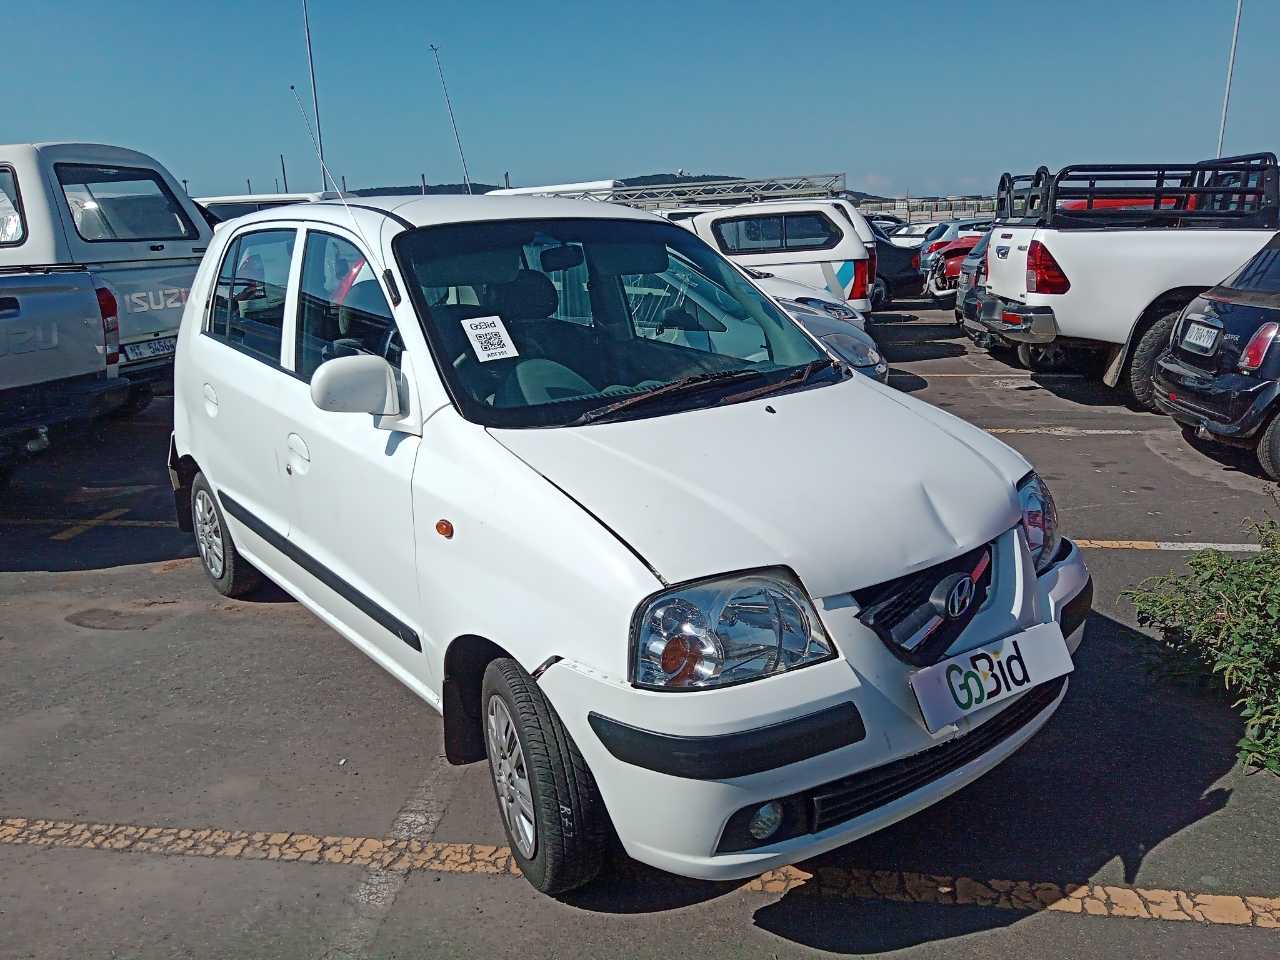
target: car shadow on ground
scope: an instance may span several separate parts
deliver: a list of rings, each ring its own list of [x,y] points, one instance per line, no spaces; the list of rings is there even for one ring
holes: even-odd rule
[[[1111,882],[1137,883],[1147,853],[1225,806],[1231,791],[1216,784],[1233,770],[1239,722],[1226,700],[1213,690],[1174,684],[1151,673],[1141,652],[1151,648],[1146,636],[1097,611],[1088,620],[1070,688],[1060,710],[1028,744],[981,780],[899,824],[797,866],[802,870],[865,869],[991,880],[1082,883],[1101,873]],[[800,886],[754,912],[755,925],[777,936],[816,949],[855,954],[884,952],[1016,923],[1028,913],[962,906],[936,907],[885,900],[858,900],[815,896],[816,884]],[[630,914],[662,911],[725,896],[738,885],[682,881],[627,861],[566,901],[585,910]],[[1177,731],[1178,750],[1160,749],[1161,731]],[[1165,886],[1171,879],[1166,875],[1148,885]]]
[[[1256,451],[1250,448],[1220,444],[1189,437],[1184,432],[1184,441],[1188,447],[1201,455],[1207,460],[1220,466],[1224,473],[1241,473],[1260,480],[1271,481],[1262,469],[1258,460]]]
[[[968,341],[953,323],[920,323],[914,316],[897,314],[876,314],[868,330],[890,364],[964,356],[968,351]]]

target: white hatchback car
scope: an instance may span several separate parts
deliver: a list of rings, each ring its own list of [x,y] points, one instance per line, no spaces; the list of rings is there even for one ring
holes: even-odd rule
[[[978,428],[849,371],[695,234],[645,213],[595,202],[521,197],[409,197],[280,208],[244,216],[217,232],[193,286],[179,334],[170,466],[180,524],[194,531],[206,572],[219,592],[238,596],[267,575],[442,714],[447,755],[456,763],[486,758],[515,861],[538,889],[559,892],[589,881],[602,865],[610,822],[630,856],[683,876],[739,879],[843,844],[921,810],[982,775],[1029,740],[1061,703],[1093,589],[1079,550],[1059,534],[1052,496],[1022,457]]]

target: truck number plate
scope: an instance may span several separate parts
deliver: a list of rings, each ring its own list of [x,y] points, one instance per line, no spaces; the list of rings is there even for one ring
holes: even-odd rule
[[[169,337],[159,339],[128,344],[123,346],[125,360],[134,361],[170,355],[175,352],[176,344],[176,337]]]
[[[1193,322],[1188,327],[1183,336],[1183,344],[1199,352],[1206,352],[1212,348],[1218,335],[1218,330],[1213,327]]]

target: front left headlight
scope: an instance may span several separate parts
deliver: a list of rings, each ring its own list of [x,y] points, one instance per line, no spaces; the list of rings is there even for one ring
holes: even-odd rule
[[[834,658],[835,648],[803,590],[787,570],[771,569],[700,581],[659,593],[645,601],[637,611],[632,630],[632,683],[638,687],[660,690],[699,690],[722,687],[763,678]]]
[[[1037,573],[1041,573],[1052,564],[1061,543],[1056,506],[1052,495],[1044,480],[1033,471],[1019,483],[1017,489],[1023,516],[1022,521]]]
[[[858,311],[847,305],[812,297],[802,296],[796,298],[795,302],[812,309],[819,310],[836,319],[851,321],[861,321],[862,317]]]
[[[843,359],[854,366],[861,367],[872,366],[880,363],[883,359],[876,349],[863,341],[851,335],[842,333],[834,333],[822,337],[823,342],[827,344]]]

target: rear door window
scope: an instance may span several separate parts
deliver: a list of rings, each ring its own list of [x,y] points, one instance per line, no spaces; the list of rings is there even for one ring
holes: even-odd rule
[[[26,228],[17,185],[16,176],[12,167],[0,167],[0,245],[16,245],[24,242],[26,235]]]
[[[842,237],[840,230],[823,213],[788,214],[784,218],[784,242],[786,249],[829,249],[837,244]]]
[[[214,295],[207,332],[241,351],[275,366],[280,364],[286,292],[296,236],[296,229],[264,230],[242,234],[230,243],[222,262]]]
[[[195,239],[200,235],[176,198],[156,171],[148,168],[122,167],[55,163],[55,172],[71,213],[74,226],[80,238],[90,242],[133,241]]]

